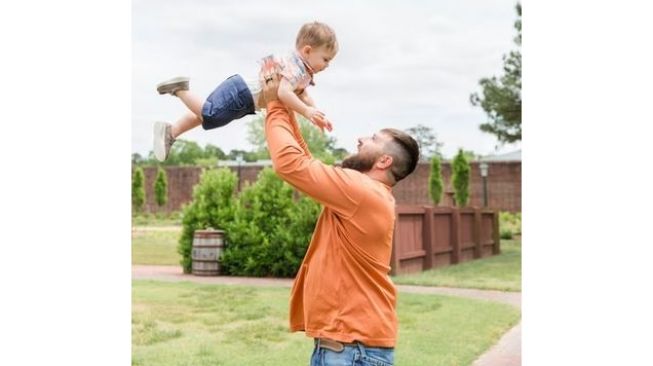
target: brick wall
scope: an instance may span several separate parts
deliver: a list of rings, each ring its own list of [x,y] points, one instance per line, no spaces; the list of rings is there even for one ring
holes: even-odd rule
[[[146,212],[170,211],[179,210],[183,204],[189,202],[192,198],[192,187],[199,182],[201,169],[197,167],[166,167],[168,178],[168,201],[166,205],[160,208],[156,205],[153,186],[157,171],[156,167],[145,167],[146,202],[145,207]],[[490,162],[487,179],[489,207],[507,211],[517,212],[521,211],[521,162]],[[416,205],[425,205],[431,203],[428,191],[428,180],[430,172],[430,162],[419,163],[415,172],[394,187],[393,191],[397,204]],[[483,206],[483,187],[479,168],[477,163],[471,163],[470,206]],[[255,182],[258,172],[262,169],[261,165],[245,165],[240,167],[241,183],[241,188],[250,182]],[[445,185],[445,191],[453,191],[450,181],[451,167],[448,162],[442,162],[442,169]],[[446,205],[450,203],[445,193],[440,205]],[[238,172],[239,167],[231,167],[232,171]]]
[[[521,212],[521,162],[489,162],[487,182],[488,190],[488,206],[502,210],[516,212]],[[425,205],[431,203],[428,190],[428,182],[430,171],[430,163],[420,163],[413,174],[398,183],[393,189],[397,204],[406,204]],[[470,189],[470,206],[483,206],[483,185],[478,163],[473,162],[471,166]],[[445,184],[445,191],[453,191],[450,178],[451,174],[451,165],[447,162],[442,162],[442,173]],[[440,205],[449,205],[445,193]]]

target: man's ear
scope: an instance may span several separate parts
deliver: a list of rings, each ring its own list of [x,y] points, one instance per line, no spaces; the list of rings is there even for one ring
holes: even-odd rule
[[[393,157],[389,155],[385,154],[384,154],[379,157],[379,158],[375,164],[376,164],[377,168],[384,169],[382,170],[389,169],[392,165],[393,161]]]

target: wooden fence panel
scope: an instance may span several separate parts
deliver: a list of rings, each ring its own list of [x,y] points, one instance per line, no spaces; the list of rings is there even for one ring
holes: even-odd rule
[[[474,210],[467,209],[465,210],[459,210],[460,220],[460,231],[459,229],[460,237],[460,263],[475,259],[475,251],[476,249],[474,224],[475,218]]]
[[[481,214],[481,257],[486,257],[494,255],[495,240],[493,235],[494,231],[494,212],[490,211],[483,211]]]
[[[455,263],[454,260],[454,245],[453,241],[455,237],[453,233],[454,229],[454,224],[453,209],[447,208],[447,209],[433,210],[433,267],[441,267]]]
[[[405,208],[398,206],[396,212],[397,216],[394,236],[393,241],[393,255],[392,262],[397,266],[393,268],[393,274],[399,274],[423,271],[425,269],[424,260],[425,254],[423,236],[424,236],[423,229],[425,214],[425,209],[421,207],[409,207]]]
[[[391,263],[393,275],[416,272],[459,263],[500,253],[498,212],[490,209],[419,206],[397,206],[396,213],[396,222]]]

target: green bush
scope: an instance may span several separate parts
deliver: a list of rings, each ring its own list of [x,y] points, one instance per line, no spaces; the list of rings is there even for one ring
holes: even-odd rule
[[[501,212],[499,214],[499,221],[500,231],[503,239],[504,231],[506,236],[510,233],[511,238],[517,235],[521,235],[521,213]]]
[[[182,255],[181,263],[185,273],[190,273],[192,268],[192,241],[195,230],[205,229],[210,227],[225,230],[234,217],[234,208],[235,204],[234,191],[237,181],[237,176],[227,168],[205,170],[201,175],[199,183],[193,188],[193,200],[182,209],[182,234],[179,241],[178,253]]]
[[[167,175],[165,170],[159,167],[157,173],[154,185],[155,199],[158,205],[161,206],[165,205],[167,202],[167,185],[168,187],[167,180]]]
[[[438,205],[441,200],[442,196],[443,188],[443,180],[441,170],[441,163],[439,157],[436,155],[431,158],[431,170],[429,178],[429,191],[431,198],[435,205]]]
[[[296,274],[310,240],[320,209],[319,205],[310,199],[303,197],[298,200],[293,199],[293,191],[291,187],[276,176],[272,169],[266,168],[260,172],[257,181],[252,185],[245,187],[238,198],[235,208],[234,220],[226,225],[228,244],[220,262],[225,273],[234,275],[292,277]]]
[[[141,212],[145,201],[144,173],[142,167],[136,167],[133,172],[132,177],[132,209],[133,213]]]
[[[470,165],[463,150],[460,148],[458,153],[453,160],[452,173],[453,178],[452,179],[456,203],[460,208],[468,204],[469,196]]]
[[[509,229],[500,228],[500,238],[508,240],[513,239],[513,232]]]

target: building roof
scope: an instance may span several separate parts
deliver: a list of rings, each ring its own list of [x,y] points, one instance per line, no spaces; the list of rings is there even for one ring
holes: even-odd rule
[[[480,160],[490,162],[494,162],[494,161],[498,162],[503,161],[521,161],[521,149],[515,151],[503,154],[495,155],[490,155],[482,157]]]

